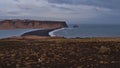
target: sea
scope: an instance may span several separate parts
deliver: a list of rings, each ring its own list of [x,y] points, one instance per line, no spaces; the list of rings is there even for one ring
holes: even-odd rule
[[[112,24],[68,24],[68,28],[63,28],[59,29],[49,32],[49,35],[53,37],[54,36],[62,37],[69,38],[86,38],[101,37],[120,37],[120,25]],[[28,32],[34,31],[37,30],[42,30],[40,29],[15,29],[11,30],[0,30],[0,38],[5,38],[15,36],[20,36],[25,33]],[[74,27],[72,26],[76,25],[79,27]]]
[[[120,23],[119,25],[117,24],[76,24],[78,27],[73,27],[75,24],[69,24],[69,27],[67,28],[63,28],[56,30],[53,31],[49,33],[51,36],[58,36],[68,38],[86,38],[101,37],[120,37]]]
[[[11,29],[7,30],[0,30],[0,38],[6,38],[11,37],[20,36],[25,33],[28,32],[34,31],[37,30],[42,30],[40,29]]]

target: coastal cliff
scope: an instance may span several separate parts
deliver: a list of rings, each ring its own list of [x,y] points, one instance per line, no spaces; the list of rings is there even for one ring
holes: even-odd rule
[[[24,20],[14,19],[16,20],[12,19],[14,20],[4,20],[0,21],[0,29],[18,29],[31,28],[37,28],[50,29],[55,29],[60,28],[67,27],[67,26],[66,22],[62,21],[46,21],[32,20]]]

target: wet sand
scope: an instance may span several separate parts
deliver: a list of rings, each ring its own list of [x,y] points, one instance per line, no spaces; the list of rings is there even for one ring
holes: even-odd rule
[[[120,68],[120,38],[89,38],[79,39],[81,38],[75,39],[69,39],[54,37],[48,37],[30,36],[25,36],[23,37],[18,37],[2,39],[0,41],[0,68]]]

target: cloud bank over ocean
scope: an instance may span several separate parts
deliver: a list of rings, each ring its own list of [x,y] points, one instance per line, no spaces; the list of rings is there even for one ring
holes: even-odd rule
[[[45,18],[49,20],[50,19],[61,20],[65,20],[70,21],[70,23],[74,22],[79,23],[114,23],[112,22],[119,24],[120,18],[120,6],[119,8],[120,4],[119,5],[120,1],[120,0],[108,0],[110,1],[106,0],[1,0],[0,3],[0,16],[1,18],[6,16],[6,17],[10,16],[15,17],[30,17]]]

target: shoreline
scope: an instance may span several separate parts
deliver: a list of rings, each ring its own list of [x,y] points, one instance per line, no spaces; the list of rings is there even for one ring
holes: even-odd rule
[[[56,29],[52,31],[49,32],[49,35],[52,37],[56,37],[56,35],[54,35],[54,31],[55,32],[65,29],[66,28],[59,28],[61,29]]]

